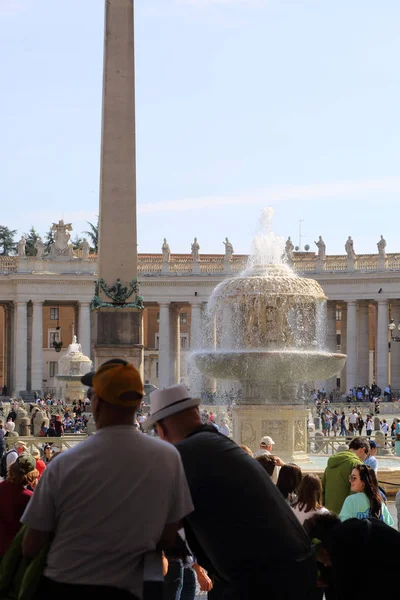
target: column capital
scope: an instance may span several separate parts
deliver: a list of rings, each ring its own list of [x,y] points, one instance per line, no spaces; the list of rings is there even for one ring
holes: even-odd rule
[[[79,306],[84,307],[90,307],[91,302],[89,301],[79,301]]]
[[[17,307],[22,307],[27,306],[27,300],[16,300],[15,302],[14,300],[14,305]]]
[[[35,306],[43,306],[43,300],[31,300],[32,304]]]
[[[169,308],[171,303],[169,301],[167,302],[162,301],[164,302],[159,302],[158,304],[161,309],[161,307],[165,308]]]
[[[356,299],[353,299],[345,301],[347,305],[347,306],[352,305],[357,305],[357,301]]]
[[[377,300],[377,304],[380,305],[386,305],[388,304],[388,300],[386,299],[384,300]]]

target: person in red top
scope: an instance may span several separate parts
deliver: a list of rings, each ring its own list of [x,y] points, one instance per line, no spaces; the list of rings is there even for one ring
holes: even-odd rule
[[[40,456],[40,452],[37,448],[33,448],[31,452],[31,455],[35,458],[36,462],[36,468],[39,473],[39,479],[42,474],[45,469],[46,469],[46,465],[44,461],[42,460]]]
[[[36,469],[36,461],[34,457],[26,453],[22,453],[9,468],[6,480],[0,483],[0,557],[4,557],[14,538],[21,526],[20,520],[33,492],[24,488],[29,485],[34,488],[38,479],[39,473]]]

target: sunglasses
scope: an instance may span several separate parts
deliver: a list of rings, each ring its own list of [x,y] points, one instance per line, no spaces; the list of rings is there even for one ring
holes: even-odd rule
[[[356,476],[352,475],[349,476],[349,480],[350,482],[354,481],[358,479]]]

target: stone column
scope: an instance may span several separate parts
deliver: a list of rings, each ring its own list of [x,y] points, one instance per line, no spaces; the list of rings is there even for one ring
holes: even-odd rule
[[[82,347],[82,351],[85,356],[91,357],[91,319],[90,302],[79,302],[78,333],[78,341]]]
[[[159,368],[158,370],[159,374],[159,382],[160,388],[168,387],[170,384],[170,303],[159,303],[159,310],[160,315],[159,322],[159,352],[158,356]]]
[[[27,301],[17,301],[15,304],[15,388],[14,392],[18,397],[20,392],[26,391],[27,385]]]
[[[340,325],[341,337],[341,353],[347,354],[347,308],[346,304],[341,304],[341,321]],[[348,390],[346,379],[346,364],[340,373],[341,389],[342,392],[347,392]]]
[[[346,381],[347,391],[357,385],[357,305],[356,301],[347,301],[347,351],[346,374]]]
[[[327,349],[335,354],[337,351],[337,345],[336,322],[336,301],[327,301]],[[333,390],[336,390],[336,383],[337,375],[325,381],[325,388],[328,394]]]
[[[181,309],[174,305],[170,310],[170,353],[171,357],[170,364],[170,385],[180,383],[180,315]]]
[[[43,301],[32,301],[33,308],[32,319],[32,337],[31,382],[31,387],[33,391],[42,391],[43,383]]]
[[[358,349],[357,372],[357,385],[365,385],[369,384],[369,301],[359,301],[358,306]]]
[[[378,301],[377,335],[377,339],[376,343],[377,347],[377,384],[381,389],[383,395],[384,389],[388,383],[388,304],[387,300]]]
[[[391,387],[393,391],[400,390],[400,342],[391,342],[390,358],[391,360]],[[393,332],[393,336],[400,336],[400,332],[397,328],[397,326],[400,322],[400,300],[396,300],[391,302],[391,318],[395,320],[396,328]]]
[[[191,318],[190,341],[190,350],[192,352],[200,348],[201,342],[201,323],[202,307],[200,302],[191,302]],[[190,373],[190,384],[192,396],[200,397],[203,390],[203,376],[194,364],[192,363]]]

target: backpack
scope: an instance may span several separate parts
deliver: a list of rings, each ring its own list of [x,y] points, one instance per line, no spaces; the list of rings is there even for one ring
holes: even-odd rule
[[[0,476],[4,478],[6,478],[7,474],[7,458],[9,454],[13,452],[17,454],[16,450],[15,449],[11,449],[3,454],[3,455],[0,462]]]

